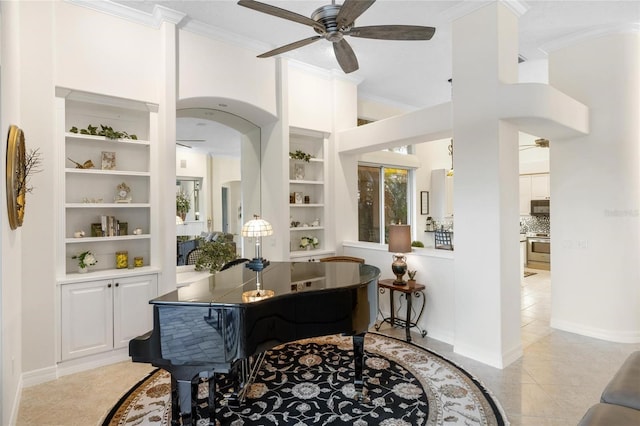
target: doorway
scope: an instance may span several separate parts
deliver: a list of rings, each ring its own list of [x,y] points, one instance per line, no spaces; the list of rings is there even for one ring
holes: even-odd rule
[[[550,205],[549,141],[540,137],[521,132],[519,137],[520,201],[520,272],[521,308],[521,340],[523,349],[551,333],[550,321],[551,311],[551,272],[549,255],[551,232],[551,215],[539,215],[531,212],[532,200],[544,200]]]

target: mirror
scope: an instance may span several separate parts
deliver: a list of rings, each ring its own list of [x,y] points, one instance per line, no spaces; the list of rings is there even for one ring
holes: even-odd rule
[[[178,265],[181,257],[180,244],[195,239],[203,232],[231,234],[236,244],[238,255],[243,255],[243,243],[240,233],[243,223],[254,214],[260,214],[261,181],[260,176],[261,163],[260,128],[241,117],[220,110],[207,108],[186,108],[177,110],[176,131],[176,192],[183,191],[189,198],[191,202],[183,224],[177,224],[178,246]]]

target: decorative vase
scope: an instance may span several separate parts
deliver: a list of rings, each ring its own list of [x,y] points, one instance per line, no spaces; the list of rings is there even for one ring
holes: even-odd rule
[[[312,247],[310,246],[312,245],[307,245],[306,248],[307,251],[310,251]]]
[[[179,214],[183,222],[186,220],[186,212],[180,212]]]
[[[78,267],[78,273],[87,273],[88,271],[88,267],[86,266],[84,267]]]

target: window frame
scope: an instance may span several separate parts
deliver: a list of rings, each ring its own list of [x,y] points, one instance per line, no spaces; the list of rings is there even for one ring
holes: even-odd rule
[[[386,234],[385,195],[384,187],[385,185],[385,169],[398,169],[407,171],[407,191],[406,195],[407,205],[407,224],[412,225],[414,214],[415,204],[414,200],[415,178],[415,168],[402,165],[383,163],[376,163],[359,161],[357,165],[358,167],[358,175],[361,166],[366,167],[377,168],[380,186],[379,191],[379,201],[378,212],[381,226],[379,228],[378,242],[362,241],[358,232],[358,242],[386,245]],[[358,212],[358,226],[360,226],[360,216]],[[414,232],[412,228],[412,240]],[[357,181],[359,187],[359,176]]]

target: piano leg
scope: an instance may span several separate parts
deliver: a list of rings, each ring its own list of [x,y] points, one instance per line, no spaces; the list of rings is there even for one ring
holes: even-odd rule
[[[215,396],[216,387],[215,378],[215,374],[211,373],[208,380],[208,387],[209,385],[208,393],[209,391],[208,398],[208,406],[209,426],[215,426],[216,403]]]
[[[354,380],[355,394],[355,398],[359,401],[364,402],[366,398],[364,396],[363,364],[364,362],[364,339],[365,333],[360,333],[352,336],[354,352],[354,362],[355,376]]]
[[[179,415],[180,417],[179,406],[180,408],[178,393],[178,382],[172,374],[171,376],[171,395],[172,409],[171,422],[171,426],[179,426],[180,424]]]

